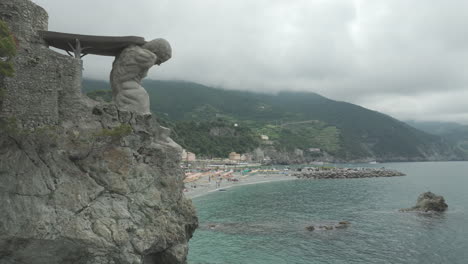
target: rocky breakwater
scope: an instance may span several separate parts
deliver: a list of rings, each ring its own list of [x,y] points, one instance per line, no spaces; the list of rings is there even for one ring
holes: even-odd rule
[[[52,51],[40,41],[36,30],[47,30],[47,13],[41,8],[27,0],[1,0],[0,5],[0,18],[6,21],[19,41],[19,51],[15,61],[16,77],[6,77],[2,85],[4,95],[0,115],[0,264],[63,264],[147,264],[162,263],[173,264],[186,263],[188,243],[198,223],[191,201],[182,194],[184,173],[179,167],[181,148],[169,138],[169,130],[159,125],[151,115],[141,115],[119,110],[114,105],[95,102],[81,95],[81,61]]]
[[[384,177],[404,176],[406,175],[398,171],[382,168],[332,168],[324,167],[326,168],[316,167],[312,167],[308,168],[304,168],[299,172],[295,172],[291,174],[297,178],[310,179],[338,179],[361,178]]]
[[[324,231],[339,229],[343,229],[348,228],[351,224],[350,222],[346,221],[341,221],[336,224],[315,225],[311,225],[306,227],[305,229],[308,231],[317,231],[326,230]]]

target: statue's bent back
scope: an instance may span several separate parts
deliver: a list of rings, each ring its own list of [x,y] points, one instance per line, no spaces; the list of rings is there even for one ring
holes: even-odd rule
[[[110,77],[113,94],[113,99],[119,110],[135,112],[139,114],[151,114],[150,109],[150,103],[148,94],[141,84],[142,79],[146,77],[149,69],[155,64],[159,65],[171,58],[172,53],[170,45],[165,39],[155,39],[142,46],[132,45],[124,49],[116,58],[114,62]]]

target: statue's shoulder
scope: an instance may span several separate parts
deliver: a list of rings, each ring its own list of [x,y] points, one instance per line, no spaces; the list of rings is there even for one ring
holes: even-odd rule
[[[123,50],[119,56],[119,60],[130,62],[141,63],[153,63],[153,65],[156,59],[156,55],[150,51],[139,46],[135,45],[131,45]]]

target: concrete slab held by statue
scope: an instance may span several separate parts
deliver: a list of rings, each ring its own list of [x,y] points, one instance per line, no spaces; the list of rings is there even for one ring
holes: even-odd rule
[[[40,35],[46,42],[50,46],[70,52],[74,51],[77,39],[79,41],[82,48],[82,54],[90,54],[106,56],[117,56],[122,50],[131,45],[143,45],[147,42],[142,37],[132,36],[102,36],[90,35],[74,34],[50,31],[40,31]]]

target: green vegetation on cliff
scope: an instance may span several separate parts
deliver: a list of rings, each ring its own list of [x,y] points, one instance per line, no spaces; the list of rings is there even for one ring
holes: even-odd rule
[[[16,44],[14,39],[5,22],[0,19],[0,110],[2,109],[3,101],[4,100],[5,92],[3,85],[3,79],[5,76],[12,77],[14,74],[14,70],[12,62],[13,57],[16,55]]]
[[[424,160],[434,158],[457,158],[448,144],[438,136],[427,134],[389,116],[353,104],[331,100],[314,93],[302,92],[282,92],[277,95],[217,89],[189,82],[147,80],[144,84],[151,98],[151,110],[159,116],[174,123],[190,121],[207,122],[221,119],[227,122],[238,123],[258,136],[263,134],[269,136],[275,148],[285,150],[315,148],[319,148],[339,158],[347,160],[370,158],[381,160]],[[109,89],[106,82],[85,80],[86,91]],[[179,142],[189,149],[197,139],[186,140],[189,130],[185,134],[178,130],[187,128],[175,126],[175,132],[184,136],[178,136]]]
[[[173,133],[171,137],[183,147],[190,151],[202,156],[211,158],[218,157],[227,157],[230,152],[247,153],[259,146],[259,140],[255,133],[248,127],[240,126],[225,120],[219,119],[220,120],[208,121],[182,121],[174,122],[171,127]]]
[[[12,62],[12,58],[16,55],[16,44],[14,39],[5,22],[0,19],[0,76],[13,76],[14,70]],[[0,92],[1,94],[1,89]]]

